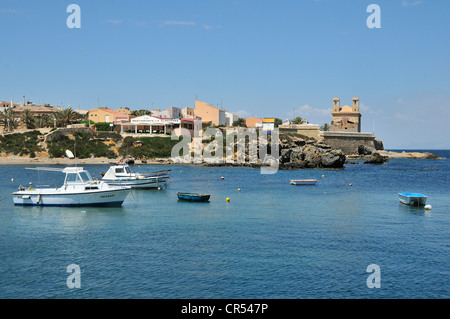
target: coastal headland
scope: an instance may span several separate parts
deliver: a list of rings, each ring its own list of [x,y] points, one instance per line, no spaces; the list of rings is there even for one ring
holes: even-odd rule
[[[108,165],[124,159],[131,159],[134,164],[142,165],[173,164],[184,164],[174,162],[170,157],[172,148],[178,141],[171,140],[170,136],[144,136],[140,137],[123,135],[115,132],[95,132],[89,129],[80,130],[68,129],[59,129],[51,132],[30,131],[0,136],[0,165],[74,165],[75,161],[79,165],[103,164]],[[323,141],[319,141],[297,134],[279,134],[279,155],[280,169],[323,168],[342,168],[348,159],[373,159],[374,155],[378,155],[386,160],[393,158],[440,159],[438,155],[427,152],[398,152],[361,148],[358,154],[345,154],[339,149],[334,149]],[[224,166],[248,166],[259,167],[260,163],[249,165],[248,163],[234,164],[225,162],[213,165]],[[76,148],[76,160],[67,158],[64,153],[66,149]],[[202,165],[211,165],[206,163],[195,163]]]

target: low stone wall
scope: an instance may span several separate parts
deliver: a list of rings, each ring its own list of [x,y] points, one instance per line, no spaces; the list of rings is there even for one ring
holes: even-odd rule
[[[361,145],[373,148],[374,149],[378,149],[383,146],[381,141],[375,142],[375,136],[369,133],[338,132],[321,132],[320,139],[325,143],[329,145],[334,149],[339,149],[343,151],[345,155],[358,154],[358,149]]]
[[[295,125],[283,126],[282,125],[278,127],[280,133],[293,133],[298,134],[319,140],[320,134],[319,125],[310,124],[304,125],[297,125],[293,124]]]

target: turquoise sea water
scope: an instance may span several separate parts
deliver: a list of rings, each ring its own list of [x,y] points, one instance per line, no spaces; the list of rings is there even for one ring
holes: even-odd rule
[[[432,151],[447,158],[440,160],[392,159],[384,166],[347,164],[343,170],[310,170],[280,171],[273,175],[261,175],[259,169],[226,167],[220,168],[193,166],[132,166],[135,171],[145,172],[166,168],[171,169],[172,181],[166,190],[134,190],[120,208],[15,207],[10,196],[0,202],[0,298],[283,298],[450,298],[449,270],[450,220],[450,151]],[[2,198],[28,182],[52,185],[62,177],[57,173],[41,173],[25,170],[25,166],[0,166],[0,193]],[[398,202],[397,192],[419,192],[427,195],[433,210],[404,206]],[[177,191],[200,192],[211,194],[210,203],[178,202]],[[67,267],[72,264],[80,265],[81,288],[69,289],[66,283],[68,276]],[[379,265],[381,273],[381,287],[369,289],[366,282],[371,273],[366,271],[370,264]],[[319,179],[318,186],[290,186],[289,179],[314,178]],[[93,176],[100,177],[99,172],[106,171],[107,165],[86,166]]]

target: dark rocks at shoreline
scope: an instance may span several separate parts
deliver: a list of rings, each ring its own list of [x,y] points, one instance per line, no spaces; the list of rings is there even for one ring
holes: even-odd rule
[[[368,146],[362,145],[361,144],[358,148],[358,154],[361,155],[371,155],[377,151],[373,148]]]
[[[309,140],[293,135],[280,135],[280,169],[290,169],[313,168],[341,168],[344,166],[346,158],[345,154],[340,150],[334,150],[327,144],[321,141]]]
[[[346,155],[340,150],[333,150],[331,146],[321,141],[317,142],[317,140],[309,139],[291,134],[280,134],[279,141],[279,162],[278,169],[282,170],[311,168],[323,168],[338,169],[343,168],[346,161]],[[198,163],[198,165],[207,166],[220,166],[247,167],[260,168],[266,166],[273,166],[259,160],[255,163],[249,163],[247,154],[245,157],[245,162],[241,163],[232,162],[210,163]],[[246,149],[246,154],[248,150]]]
[[[375,153],[372,153],[370,160],[364,162],[364,164],[375,164],[379,165],[389,161],[389,157],[387,156],[383,156],[377,152],[373,152]]]

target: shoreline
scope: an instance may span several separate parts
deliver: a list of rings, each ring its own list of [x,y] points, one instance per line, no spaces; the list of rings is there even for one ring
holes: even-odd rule
[[[400,158],[403,159],[442,159],[441,157],[436,154],[425,151],[423,152],[419,152],[415,151],[411,152],[401,151],[403,152],[398,152],[382,150],[378,150],[373,153],[378,153],[379,155],[384,156],[390,159]],[[347,159],[370,159],[372,155],[361,155],[356,154],[352,155],[347,155]]]
[[[103,157],[97,158],[75,159],[77,160],[66,158],[36,158],[13,156],[8,157],[0,157],[0,165],[63,165],[67,166],[80,165],[110,165],[117,164],[121,159],[110,159]],[[140,160],[135,160],[135,165],[152,165],[171,164],[171,160],[170,162],[169,159],[154,159],[143,162]]]
[[[0,165],[64,165],[68,166],[75,165],[110,165],[117,164],[120,159],[109,159],[105,157],[78,159],[76,160],[67,158],[59,158],[39,157],[31,158],[12,155],[13,156],[0,156]],[[443,159],[439,156],[429,152],[405,152],[407,151],[400,152],[386,151],[376,151],[382,156],[386,156],[390,159],[396,158],[411,159]],[[194,163],[176,163],[168,158],[157,158],[143,161],[141,160],[135,160],[134,165],[198,165]],[[366,156],[356,155],[347,155],[347,159],[370,159],[370,155]]]

